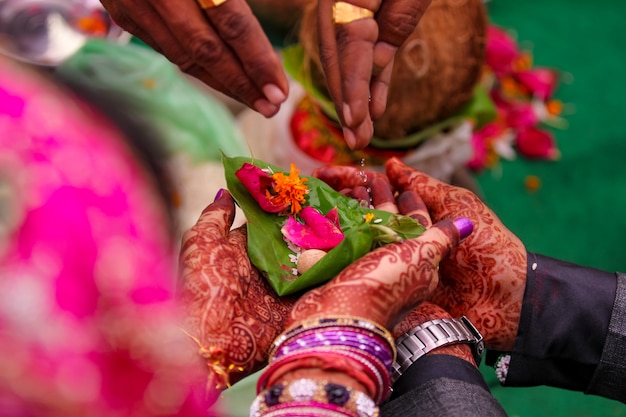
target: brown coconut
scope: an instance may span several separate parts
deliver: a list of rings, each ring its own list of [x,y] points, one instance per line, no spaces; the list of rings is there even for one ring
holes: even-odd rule
[[[487,16],[482,0],[433,0],[414,32],[401,47],[396,56],[390,87],[386,112],[374,124],[375,136],[391,141],[419,131],[447,118],[457,112],[472,98],[475,87],[479,80],[484,60],[487,23]],[[304,12],[300,33],[300,40],[309,59],[305,64],[309,66],[314,85],[325,91],[324,78],[320,70],[316,25],[315,4],[309,3]]]

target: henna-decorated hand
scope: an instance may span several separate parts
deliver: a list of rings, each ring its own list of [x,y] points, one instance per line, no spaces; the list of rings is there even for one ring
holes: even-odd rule
[[[517,333],[526,279],[527,255],[524,245],[475,194],[465,189],[446,184],[403,164],[400,160],[393,158],[386,163],[386,170],[389,180],[398,192],[410,190],[417,192],[422,198],[428,209],[433,222],[460,216],[468,217],[474,223],[474,233],[452,252],[448,259],[442,261],[440,283],[432,299],[454,316],[466,315],[483,335],[487,347],[500,350],[511,350]]]
[[[182,271],[182,300],[187,312],[186,330],[199,344],[208,368],[207,389],[212,390],[218,385],[235,382],[266,365],[268,347],[284,329],[284,323],[293,304],[293,298],[278,296],[250,262],[246,250],[247,236],[245,226],[231,230],[235,214],[235,205],[231,196],[225,189],[219,198],[205,209],[196,225],[184,234],[181,253]],[[228,381],[223,378],[229,376]]]
[[[298,299],[290,315],[292,321],[331,315],[344,315],[361,317],[375,322],[387,328],[392,328],[416,306],[429,297],[438,283],[438,263],[459,243],[461,236],[456,222],[451,219],[447,219],[434,225],[418,238],[407,240],[401,243],[388,244],[367,254],[350,265],[331,281],[322,286],[309,291]]]
[[[353,315],[369,319],[389,328],[393,327],[409,312],[429,296],[438,283],[438,264],[471,230],[465,219],[447,219],[429,228],[421,237],[394,244],[388,244],[369,253],[349,266],[330,282],[305,294],[297,301],[291,314],[292,321],[324,315]],[[349,194],[358,199],[369,199],[370,191],[373,198],[372,204],[377,208],[410,215],[421,215],[426,207],[406,202],[419,201],[419,196],[410,191],[398,199],[399,209],[396,205],[389,183],[383,174],[367,172],[369,190],[363,187],[363,177],[356,169],[348,167],[326,167],[313,173],[339,190],[351,189]],[[416,198],[407,200],[408,194],[414,194]],[[324,172],[332,174],[325,177]]]

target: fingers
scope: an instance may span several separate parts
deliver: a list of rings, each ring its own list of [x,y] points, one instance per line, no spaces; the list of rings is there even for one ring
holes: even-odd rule
[[[375,321],[387,327],[395,325],[405,314],[430,296],[438,282],[438,265],[456,246],[460,241],[471,233],[471,223],[466,219],[447,219],[436,224],[419,237],[395,244],[386,245],[370,252],[346,268],[334,279],[323,286],[310,291],[300,298],[292,313],[292,319],[331,314],[343,314],[354,315]]]
[[[368,181],[367,172],[355,167],[349,166],[344,166],[328,165],[326,166],[318,167],[312,172],[312,176],[316,177],[327,184],[334,189],[338,191],[345,189],[351,189],[358,186],[366,186]]]
[[[414,31],[419,21],[426,11],[432,0],[400,0],[398,1],[387,1],[382,3],[380,8],[377,13],[376,18],[380,31],[374,54],[374,74],[378,74],[391,63],[397,50]]]
[[[431,212],[445,208],[444,200],[449,191],[453,187],[406,165],[397,158],[390,158],[385,165],[387,175],[393,187],[400,192],[410,190],[417,192]]]
[[[194,226],[183,234],[181,251],[183,258],[189,251],[194,250],[200,238],[205,243],[208,241],[222,239],[228,235],[233,223],[235,216],[235,206],[233,198],[227,190],[220,190],[214,202],[207,206],[202,213],[197,222]]]
[[[394,194],[390,184],[386,176],[380,173],[373,173],[369,181],[369,186],[372,204],[375,209],[387,211],[395,214],[399,213],[399,210],[395,200]]]
[[[394,58],[399,48],[414,31],[419,21],[432,0],[402,0],[393,2],[383,2],[376,15],[379,31],[379,35],[373,51],[373,66],[372,70],[370,114],[374,120],[380,117],[385,111],[389,87],[393,69]]]
[[[147,43],[183,70],[214,88],[254,109],[268,118],[276,113],[288,92],[288,82],[277,56],[259,24],[244,0],[229,0],[204,12],[194,0],[187,0],[176,2],[156,2],[121,0],[102,0],[103,5],[119,25]]]
[[[245,73],[258,89],[262,91],[267,103],[254,103],[254,108],[271,105],[278,106],[286,99],[288,92],[288,82],[279,59],[260,24],[253,14],[245,0],[229,0],[216,7],[203,10],[215,28],[220,37],[230,48],[233,53],[236,62],[240,63]],[[228,79],[223,82],[227,85],[238,86],[238,81],[243,74],[235,72],[222,74]],[[224,57],[211,53],[211,57],[215,56],[217,61],[223,63]],[[249,86],[241,86],[240,88],[249,88]]]
[[[432,224],[428,210],[423,200],[418,193],[412,190],[408,190],[401,193],[398,197],[397,201],[399,212],[414,219],[426,228],[429,228]]]
[[[370,84],[372,75],[374,46],[378,35],[378,27],[373,18],[367,17],[339,24],[334,24],[333,7],[335,0],[320,0],[318,6],[318,28],[320,48],[320,58],[326,78],[328,90],[344,127],[343,131],[346,142],[352,149],[360,149],[368,145],[373,134],[373,126],[369,112],[370,90]],[[347,2],[373,12],[377,10],[380,4],[380,0],[352,0]]]
[[[384,210],[393,213],[400,213],[396,203],[394,193],[390,183],[384,174],[348,166],[324,166],[318,168],[313,171],[313,176],[325,182],[336,190],[341,191],[354,198],[367,204],[367,205],[379,210]]]
[[[461,241],[468,237],[473,231],[473,223],[468,219],[462,217],[454,219],[445,219],[438,222],[428,229],[417,239],[423,245],[433,248],[433,261],[437,264],[451,253]]]

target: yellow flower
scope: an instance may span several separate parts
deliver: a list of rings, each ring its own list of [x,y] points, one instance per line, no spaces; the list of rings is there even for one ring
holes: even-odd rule
[[[306,178],[302,178],[298,175],[300,171],[296,169],[295,164],[290,164],[290,175],[286,175],[282,172],[273,173],[274,187],[273,194],[267,196],[272,202],[274,204],[280,205],[285,203],[290,205],[291,209],[291,214],[295,214],[299,212],[306,200],[306,195],[308,192],[308,188],[305,183],[309,180]]]
[[[368,213],[364,215],[365,221],[366,223],[370,223],[374,218],[376,216],[372,213]]]

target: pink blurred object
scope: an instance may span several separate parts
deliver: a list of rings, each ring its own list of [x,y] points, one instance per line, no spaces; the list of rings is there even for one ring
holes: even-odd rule
[[[521,130],[517,133],[516,140],[516,146],[520,154],[528,158],[533,158],[555,160],[560,157],[560,153],[557,148],[553,135],[549,132],[533,126]]]
[[[544,101],[549,100],[553,95],[558,83],[558,75],[556,71],[548,68],[533,68],[533,69],[515,72],[514,75],[518,82],[530,91],[533,97],[537,98]]]
[[[510,71],[515,60],[519,57],[520,53],[517,43],[506,31],[494,25],[490,25],[487,32],[486,63],[491,70],[499,76]]]
[[[307,206],[300,211],[299,215],[304,223],[297,221],[294,217],[290,217],[281,231],[286,239],[303,249],[312,249],[329,250],[340,244],[344,237],[343,233],[340,228],[338,213],[336,206],[325,216],[313,207]]]
[[[0,228],[0,407],[3,417],[32,416],[205,416],[190,377],[197,365],[191,362],[195,348],[181,331],[177,304],[174,296],[176,263],[175,248],[168,232],[168,216],[153,179],[144,169],[120,132],[90,106],[23,67],[0,59],[0,209],[3,221]]]

